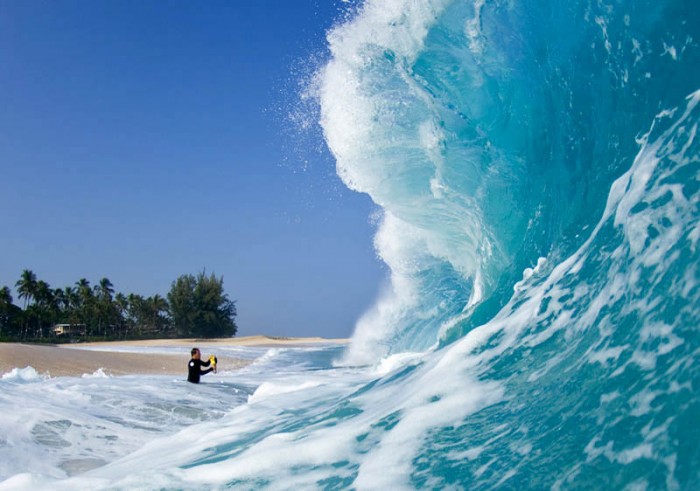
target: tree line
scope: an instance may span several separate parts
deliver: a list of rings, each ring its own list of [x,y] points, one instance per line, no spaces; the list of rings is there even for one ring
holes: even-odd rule
[[[159,338],[185,338],[194,337],[205,338],[234,336],[238,330],[235,321],[237,313],[235,302],[228,299],[223,287],[223,277],[217,278],[214,274],[182,275],[173,282],[166,299],[158,294],[148,297],[136,294],[115,293],[114,286],[108,278],[102,278],[95,286],[83,277],[73,285],[62,288],[53,288],[46,282],[38,279],[32,270],[24,270],[15,286],[20,305],[15,305],[11,289],[6,286],[0,287],[0,341],[51,341],[85,339],[117,340]],[[66,325],[65,334],[57,335],[54,331],[54,326]]]

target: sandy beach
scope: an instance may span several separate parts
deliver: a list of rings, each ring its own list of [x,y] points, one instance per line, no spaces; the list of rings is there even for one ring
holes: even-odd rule
[[[0,375],[8,372],[15,368],[33,367],[38,373],[53,376],[79,376],[93,373],[100,369],[106,374],[115,376],[133,374],[152,374],[175,375],[186,373],[186,366],[189,359],[189,348],[196,346],[200,347],[205,357],[211,353],[217,356],[219,370],[230,370],[244,367],[249,361],[226,356],[216,352],[216,346],[299,346],[323,343],[346,343],[346,339],[300,338],[285,338],[262,336],[250,336],[246,337],[218,339],[171,339],[94,343],[82,343],[78,345],[38,345],[11,343],[0,343]],[[127,353],[107,350],[117,347],[183,347],[183,354]],[[87,350],[81,348],[104,348],[105,351]]]

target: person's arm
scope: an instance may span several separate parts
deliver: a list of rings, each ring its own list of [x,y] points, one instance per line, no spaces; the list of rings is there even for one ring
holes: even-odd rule
[[[200,359],[200,362],[202,366],[209,367],[211,363],[210,360],[205,361],[201,361]]]
[[[208,370],[204,370],[200,371],[200,375],[204,375],[209,373],[213,371],[215,369],[211,368],[206,369]]]

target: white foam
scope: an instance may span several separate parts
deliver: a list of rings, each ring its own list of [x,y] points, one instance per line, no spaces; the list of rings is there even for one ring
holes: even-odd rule
[[[381,359],[376,369],[376,373],[381,376],[384,376],[397,370],[416,363],[424,356],[424,353],[405,352],[392,355]]]
[[[281,350],[280,348],[269,348],[265,353],[254,360],[253,365],[261,365],[267,363],[276,358],[280,356]]]
[[[522,275],[522,280],[516,283],[513,287],[514,291],[518,291],[523,288],[527,281],[535,274],[541,271],[547,261],[545,257],[539,257],[536,264],[533,268],[524,268]]]
[[[485,2],[484,0],[474,0],[474,16],[466,21],[465,30],[467,38],[469,41],[469,49],[475,54],[480,54],[483,50],[483,42],[481,30],[481,20],[482,12]]]
[[[14,368],[9,372],[3,374],[1,380],[9,382],[35,382],[44,380],[48,378],[48,374],[42,375],[37,372],[33,367],[29,366],[24,368]]]
[[[273,396],[299,391],[306,390],[311,388],[318,387],[321,383],[314,381],[307,381],[299,384],[287,384],[275,382],[265,382],[258,387],[253,394],[249,396],[248,401],[250,403],[255,403]]]
[[[592,363],[599,363],[602,365],[606,366],[617,361],[622,353],[630,346],[619,346],[592,352],[589,356],[589,361]]]
[[[0,482],[0,491],[13,491],[25,489],[28,490],[40,489],[41,484],[46,484],[31,474],[27,473],[19,473],[9,478],[4,481]]]
[[[83,373],[82,378],[108,378],[111,376],[106,373],[105,372],[103,368],[98,368],[96,371],[91,374],[84,374]]]

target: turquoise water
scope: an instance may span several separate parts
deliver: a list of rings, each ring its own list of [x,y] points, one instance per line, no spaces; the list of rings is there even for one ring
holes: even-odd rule
[[[689,1],[407,1],[367,1],[353,17],[328,34],[331,57],[316,78],[323,134],[337,161],[338,174],[350,188],[369,194],[381,211],[375,248],[391,272],[390,285],[359,323],[348,349],[334,347],[240,351],[257,362],[246,370],[217,375],[184,396],[182,382],[158,377],[53,379],[18,371],[4,378],[0,407],[25,407],[2,423],[0,489],[212,489],[700,489],[699,251],[700,150],[696,135],[700,118],[700,9]],[[198,412],[196,400],[217,400],[211,411]],[[134,384],[159,390],[129,392]]]

